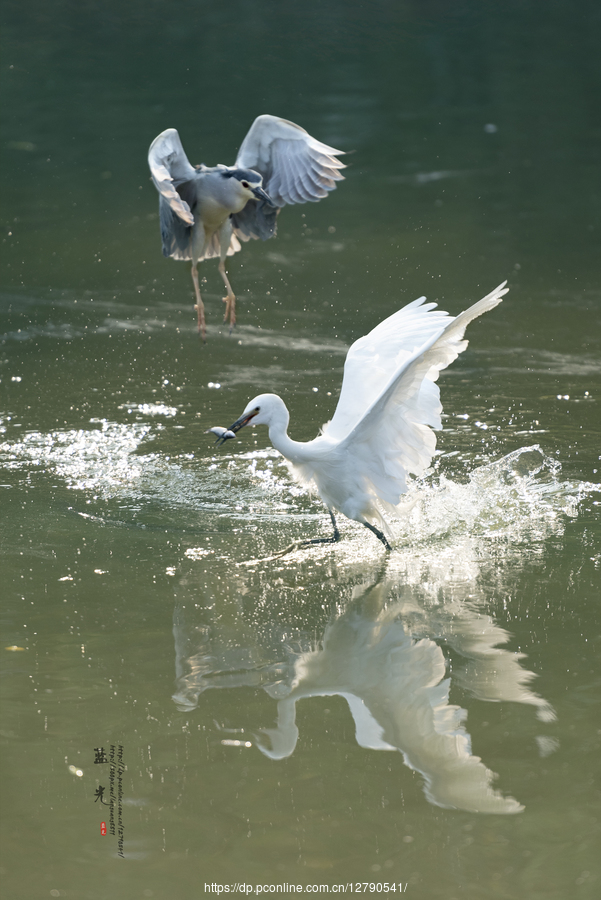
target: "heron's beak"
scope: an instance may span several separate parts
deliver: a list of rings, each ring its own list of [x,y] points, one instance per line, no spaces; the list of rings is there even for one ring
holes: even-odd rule
[[[261,188],[252,188],[252,192],[257,199],[267,202],[270,206],[275,207],[274,203],[266,192]]]

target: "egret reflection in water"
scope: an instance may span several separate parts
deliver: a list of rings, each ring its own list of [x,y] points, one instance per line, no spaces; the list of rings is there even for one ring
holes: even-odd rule
[[[275,728],[257,723],[240,730],[266,756],[277,761],[293,755],[299,738],[296,714],[298,700],[335,695],[345,698],[354,721],[356,742],[363,748],[376,751],[400,751],[406,765],[423,776],[425,796],[434,805],[483,813],[517,813],[524,807],[492,786],[496,776],[472,750],[471,736],[466,728],[467,711],[449,700],[452,683],[478,700],[532,705],[540,722],[550,723],[556,718],[551,706],[528,686],[535,676],[522,665],[523,654],[505,648],[510,635],[496,624],[477,585],[479,548],[467,537],[441,553],[429,551],[421,560],[421,578],[412,578],[401,555],[369,583],[344,582],[341,574],[337,584],[342,593],[332,605],[336,609],[320,635],[283,623],[273,575],[268,580],[262,609],[272,604],[273,619],[257,627],[243,615],[220,614],[215,608],[215,595],[207,596],[205,606],[199,604],[193,578],[183,580],[181,589],[187,598],[176,607],[174,628],[178,690],[173,699],[182,711],[197,708],[201,694],[208,689],[260,687],[275,701]],[[232,576],[232,602],[249,592],[248,574]],[[451,648],[455,659],[451,677],[445,648]]]
[[[261,753],[276,760],[290,756],[297,747],[296,701],[316,696],[342,696],[354,717],[357,743],[371,750],[400,751],[407,765],[423,775],[426,797],[437,805],[484,812],[518,812],[521,803],[493,788],[493,773],[473,752],[464,709],[451,701],[451,688],[462,690],[464,707],[473,699],[532,706],[542,724],[553,722],[553,710],[529,686],[532,679],[520,653],[507,649],[508,634],[495,621],[494,604],[512,593],[506,571],[524,565],[524,549],[562,534],[568,517],[577,515],[578,499],[597,486],[562,480],[560,464],[532,445],[472,471],[468,483],[434,474],[412,486],[411,506],[400,532],[399,549],[389,558],[384,573],[374,571],[375,558],[353,525],[335,560],[325,549],[268,565],[238,566],[204,526],[203,546],[187,548],[180,561],[186,568],[176,587],[175,636],[177,691],[175,700],[181,710],[193,711],[208,688],[260,688],[275,702],[271,721],[251,721],[244,731]],[[126,407],[137,419],[130,423],[92,422],[87,429],[9,434],[0,444],[0,457],[8,470],[34,480],[49,471],[69,488],[73,511],[96,525],[144,526],[160,515],[161,528],[183,533],[199,513],[215,524],[226,518],[230,528],[254,521],[267,493],[280,512],[282,527],[291,527],[299,516],[314,516],[309,499],[300,491],[293,493],[282,462],[263,450],[201,465],[192,457],[165,458],[146,443],[159,427],[155,418],[171,420],[178,410],[164,405],[148,406],[132,400]],[[531,735],[543,756],[557,748],[553,734]],[[253,508],[232,512],[232,491],[247,498],[254,488]],[[301,600],[319,595],[322,602],[318,608]]]

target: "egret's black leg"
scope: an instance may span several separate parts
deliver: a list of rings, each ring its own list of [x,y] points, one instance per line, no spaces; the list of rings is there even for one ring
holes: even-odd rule
[[[393,550],[389,543],[384,534],[378,528],[371,524],[367,522],[363,522],[364,526],[374,533],[383,544],[388,551]]]
[[[340,535],[334,515],[331,509],[329,511],[332,523],[334,529],[334,533],[332,537],[328,538],[324,538],[307,540],[301,542],[300,546],[305,546],[322,543],[334,543],[340,541]]]
[[[329,538],[319,538],[302,541],[296,541],[281,551],[270,557],[265,558],[262,560],[252,560],[241,565],[249,565],[254,564],[259,561],[271,561],[282,557],[295,550],[312,545],[324,543],[334,543],[340,541],[340,535],[333,512],[329,510],[334,532],[333,536]]]

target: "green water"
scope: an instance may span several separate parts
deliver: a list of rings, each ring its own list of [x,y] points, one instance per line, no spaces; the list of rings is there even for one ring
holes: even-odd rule
[[[290,3],[254,2],[4,3],[3,97],[0,499],[2,503],[2,885],[5,898],[190,899],[210,894],[204,884],[321,885],[393,885],[414,900],[567,900],[599,896],[598,718],[600,433],[598,11],[593,3]],[[261,427],[216,451],[207,427],[232,423],[255,393],[277,390],[291,408],[291,436],[307,441],[334,412],[347,346],[393,311],[424,293],[454,315],[507,278],[511,289],[501,306],[469,326],[470,347],[440,379],[445,416],[431,473],[414,487],[390,557],[360,525],[341,520],[342,543],[267,560],[296,539],[329,533],[329,518],[320,501],[297,488]],[[348,151],[346,179],[324,202],[283,210],[276,240],[248,245],[228,263],[240,320],[232,337],[222,326],[222,286],[214,260],[201,266],[209,327],[206,347],[197,341],[189,266],[161,257],[156,195],[146,165],[147,146],[160,130],[177,126],[192,162],[231,164],[253,117],[265,112],[290,118],[327,143]],[[99,833],[111,810],[94,797],[99,785],[110,790],[109,764],[94,764],[94,748],[123,747],[122,857],[117,835]]]

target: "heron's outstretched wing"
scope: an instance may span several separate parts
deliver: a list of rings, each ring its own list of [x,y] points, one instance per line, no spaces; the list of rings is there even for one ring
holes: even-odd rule
[[[339,170],[345,166],[335,157],[344,153],[314,139],[301,127],[287,120],[269,115],[262,115],[255,119],[239,150],[236,166],[253,169],[262,175],[264,188],[276,206],[281,207],[285,205],[320,200],[336,187],[336,182],[344,179]]]
[[[356,460],[356,465],[368,473],[376,496],[385,503],[395,505],[406,488],[406,472],[421,475],[429,464],[435,449],[436,439],[431,429],[441,427],[440,415],[442,411],[438,387],[435,383],[441,370],[449,365],[467,347],[468,341],[462,338],[470,321],[495,307],[508,291],[503,281],[494,291],[453,319],[440,312],[431,312],[433,304],[421,305],[423,300],[416,301],[385,322],[351,348],[350,355],[358,344],[358,350],[345,369],[343,393],[347,382],[359,384],[359,375],[364,378],[364,361],[359,354],[367,350],[368,344],[360,345],[404,313],[420,314],[421,320],[416,316],[414,322],[415,337],[423,329],[426,339],[410,353],[405,347],[399,355],[400,363],[379,394],[341,441],[340,448]],[[338,409],[325,435],[336,439],[350,419],[347,408],[355,404],[349,387],[344,396],[344,405],[337,423]]]
[[[183,149],[177,129],[169,128],[156,137],[149,148],[148,161],[153,181],[161,197],[178,217],[189,226],[194,225],[194,217],[191,211],[189,203],[181,197],[176,188],[196,178],[197,172],[189,162]]]
[[[232,226],[237,237],[246,242],[252,239],[266,240],[276,235],[277,219],[279,208],[271,206],[265,200],[250,200],[240,212],[231,215]]]

